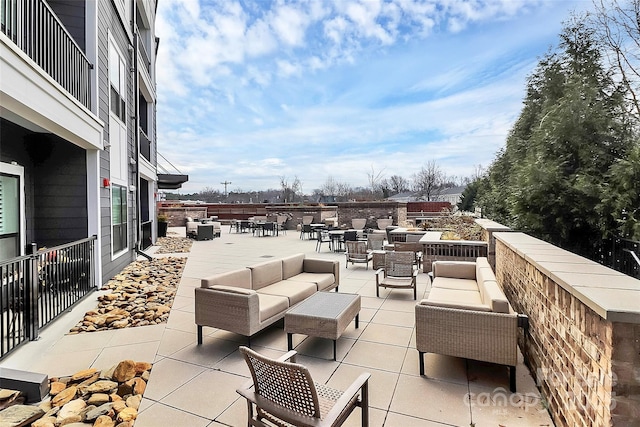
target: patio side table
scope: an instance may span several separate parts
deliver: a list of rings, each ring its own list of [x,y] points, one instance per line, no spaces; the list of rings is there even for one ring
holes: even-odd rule
[[[287,334],[288,347],[290,351],[293,347],[292,335],[296,333],[316,337],[333,339],[333,357],[335,361],[337,356],[336,342],[351,321],[355,316],[355,327],[359,328],[359,312],[361,308],[361,302],[360,295],[332,292],[321,292],[314,294],[291,309],[285,315],[284,329]]]

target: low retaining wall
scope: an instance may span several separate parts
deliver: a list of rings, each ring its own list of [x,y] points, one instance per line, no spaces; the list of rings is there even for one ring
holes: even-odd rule
[[[520,232],[499,232],[495,234],[496,266],[496,278],[515,310],[528,315],[530,324],[528,334],[519,340],[525,360],[532,372],[557,426],[637,426],[640,421],[640,281]]]
[[[342,202],[334,203],[337,207],[338,224],[340,227],[351,228],[352,219],[357,218],[362,218],[367,220],[365,228],[377,229],[377,219],[392,217],[394,225],[405,223],[407,214],[406,207],[406,203],[400,202],[384,202]]]

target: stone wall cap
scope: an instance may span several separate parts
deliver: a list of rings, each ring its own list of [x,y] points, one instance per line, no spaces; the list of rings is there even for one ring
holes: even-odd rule
[[[497,240],[504,244],[564,289],[569,292],[607,321],[640,324],[640,280],[634,278],[617,271],[533,237],[521,232],[500,232],[494,234]]]
[[[479,225],[484,229],[488,231],[511,231],[511,228],[500,223],[487,219],[483,218],[479,218],[474,220],[475,223]]]

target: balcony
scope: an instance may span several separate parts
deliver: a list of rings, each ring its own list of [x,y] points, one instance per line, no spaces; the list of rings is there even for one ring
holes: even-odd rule
[[[1,31],[22,51],[61,86],[84,106],[90,108],[91,103],[90,74],[93,66],[53,11],[46,2],[39,0],[24,0],[18,1],[2,0],[2,7],[0,11]]]
[[[145,132],[141,129],[139,129],[140,139],[140,153],[147,161],[151,162],[151,141]]]

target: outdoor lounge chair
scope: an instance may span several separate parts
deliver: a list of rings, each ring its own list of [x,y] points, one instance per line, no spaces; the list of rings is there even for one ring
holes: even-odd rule
[[[367,248],[369,251],[378,250],[383,250],[385,235],[383,234],[368,234],[367,239]]]
[[[369,261],[371,261],[373,256],[372,253],[367,250],[367,243],[363,241],[345,241],[346,249],[346,262],[345,267],[349,268],[348,267],[348,263],[351,262],[352,264],[357,263],[365,263],[367,270]]]
[[[419,270],[422,264],[423,256],[422,252],[423,248],[422,244],[415,242],[394,242],[394,251],[399,252],[408,252],[413,254],[414,258],[414,263]]]
[[[197,225],[200,223],[195,221],[190,217],[188,217],[187,216],[185,225],[186,229],[186,237],[196,238],[197,234]]]
[[[314,383],[306,366],[294,363],[296,352],[290,351],[277,359],[270,359],[242,345],[239,349],[251,371],[252,380],[236,391],[247,400],[248,416],[247,425],[256,427],[285,426],[315,426],[319,427],[342,426],[356,406],[361,407],[362,417],[361,426],[365,427],[369,426],[368,401],[368,387],[369,373],[363,373],[343,392],[318,383]],[[254,415],[254,404],[256,409]]]
[[[417,298],[417,291],[416,280],[418,272],[414,267],[414,254],[411,252],[387,252],[385,256],[385,267],[376,271],[376,296],[379,297],[379,287],[398,289],[413,289],[414,297],[415,301]]]

